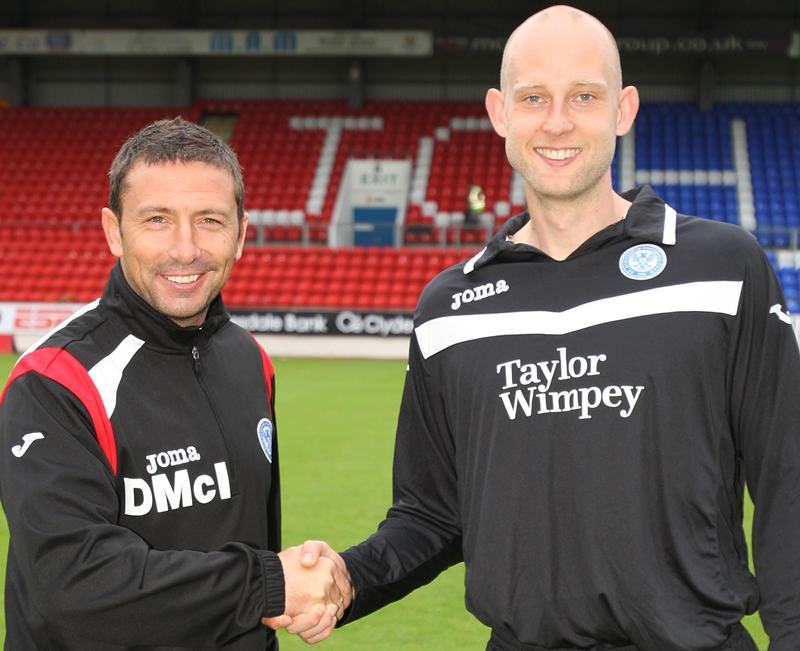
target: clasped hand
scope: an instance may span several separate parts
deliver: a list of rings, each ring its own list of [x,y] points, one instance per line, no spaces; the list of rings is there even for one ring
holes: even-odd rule
[[[328,637],[352,600],[352,589],[348,573],[343,560],[327,543],[320,541],[306,541],[303,546],[290,547],[278,554],[283,566],[285,585],[285,612],[280,616],[262,619],[263,624],[274,629],[284,628],[289,632],[298,635],[308,643],[316,643]]]

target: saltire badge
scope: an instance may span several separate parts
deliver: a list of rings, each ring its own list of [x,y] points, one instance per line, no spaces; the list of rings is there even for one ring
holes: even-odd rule
[[[271,464],[272,461],[272,444],[273,424],[268,418],[262,418],[257,425],[257,433],[259,442],[264,453],[267,459]]]
[[[627,249],[621,256],[619,260],[619,268],[622,274],[628,278],[635,280],[649,280],[659,275],[667,265],[667,257],[665,252],[661,247],[651,244],[640,244]]]

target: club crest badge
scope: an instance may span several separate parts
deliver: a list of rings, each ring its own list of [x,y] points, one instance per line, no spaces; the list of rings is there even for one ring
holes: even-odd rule
[[[665,269],[667,262],[666,252],[661,247],[651,244],[641,244],[627,249],[621,256],[619,262],[619,268],[622,274],[628,278],[635,280],[649,280],[659,275]]]
[[[262,418],[257,425],[257,434],[262,449],[268,461],[272,463],[272,447],[273,424],[268,418]]]

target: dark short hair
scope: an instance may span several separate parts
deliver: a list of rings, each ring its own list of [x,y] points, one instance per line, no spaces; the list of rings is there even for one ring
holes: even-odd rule
[[[220,137],[203,127],[179,117],[173,119],[157,121],[145,127],[128,139],[119,150],[112,163],[108,173],[110,185],[109,198],[109,206],[117,216],[121,218],[121,200],[126,188],[126,181],[128,174],[135,163],[141,161],[148,165],[176,162],[203,162],[230,172],[234,182],[234,192],[237,208],[237,215],[240,221],[244,214],[244,187],[242,173],[235,153]]]

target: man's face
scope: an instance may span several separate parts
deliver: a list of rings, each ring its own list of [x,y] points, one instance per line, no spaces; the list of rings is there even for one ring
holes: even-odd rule
[[[493,121],[498,132],[504,136],[508,161],[525,179],[528,191],[542,199],[576,200],[584,196],[606,178],[610,189],[610,167],[618,135],[627,131],[628,127],[621,115],[619,79],[607,55],[609,43],[596,34],[563,30],[554,25],[550,29],[516,39],[509,55],[503,81],[502,95],[496,94],[498,105]]]
[[[120,259],[123,272],[132,289],[153,307],[181,326],[198,326],[204,322],[209,304],[218,295],[229,276],[234,263],[241,255],[248,218],[238,222],[232,175],[225,170],[202,162],[180,162],[152,165],[136,162],[130,170],[121,202],[123,215],[116,215],[108,209],[103,209],[103,224],[111,252]]]

